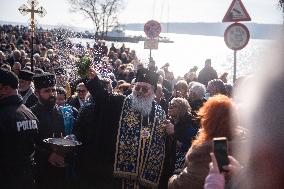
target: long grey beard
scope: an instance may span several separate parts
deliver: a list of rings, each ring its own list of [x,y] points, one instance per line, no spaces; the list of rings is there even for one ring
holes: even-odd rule
[[[154,102],[155,94],[153,94],[150,96],[146,98],[144,97],[138,97],[135,93],[135,91],[133,91],[131,95],[133,96],[132,101],[132,107],[139,112],[144,116],[146,116],[150,114],[151,113],[152,105],[153,100]]]

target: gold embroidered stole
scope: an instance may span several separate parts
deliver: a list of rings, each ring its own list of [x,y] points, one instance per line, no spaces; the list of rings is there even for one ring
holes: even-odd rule
[[[152,187],[157,187],[158,185],[162,170],[165,154],[165,132],[161,125],[163,119],[165,119],[165,113],[157,103],[154,103],[154,118],[149,125],[143,125],[143,118],[140,113],[136,111],[131,107],[132,97],[130,94],[124,102],[120,119],[117,138],[115,159],[114,166],[114,174],[115,176],[131,180],[136,181],[142,185]]]

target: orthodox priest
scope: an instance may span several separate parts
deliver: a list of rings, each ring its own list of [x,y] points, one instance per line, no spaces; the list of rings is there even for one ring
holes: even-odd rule
[[[62,114],[55,102],[57,94],[55,84],[56,86],[56,80],[54,74],[46,73],[34,76],[35,95],[36,94],[38,98],[38,103],[31,108],[32,112],[36,115],[39,121],[39,137],[41,142],[38,145],[35,156],[36,164],[36,184],[38,189],[58,189],[64,188],[65,184],[66,163],[63,155],[53,150],[47,145],[42,141],[47,138],[64,136],[64,119]]]
[[[35,105],[38,101],[38,100],[34,92],[34,89],[32,85],[32,81],[33,79],[34,73],[28,70],[21,70],[19,73],[19,92],[23,99],[23,103],[29,108],[30,108]]]
[[[154,72],[144,69],[139,69],[136,76],[136,81],[133,92],[128,97],[113,94],[107,92],[99,78],[92,69],[90,73],[92,79],[87,82],[86,86],[92,95],[94,102],[82,109],[79,116],[75,132],[78,138],[83,144],[79,152],[77,167],[80,183],[80,188],[104,188],[110,189],[133,188],[160,188],[165,156],[165,143],[167,134],[173,134],[173,129],[164,124],[166,120],[166,115],[160,106],[154,101],[156,84],[159,76]]]

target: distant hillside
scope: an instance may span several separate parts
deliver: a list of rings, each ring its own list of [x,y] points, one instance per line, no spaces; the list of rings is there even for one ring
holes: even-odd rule
[[[231,23],[167,23],[162,23],[162,32],[167,33],[188,34],[195,35],[218,36],[223,36],[226,28]],[[271,24],[244,23],[248,28],[250,32],[251,38],[256,39],[271,39],[281,32],[283,25]],[[138,23],[132,24],[125,24],[124,27],[125,30],[144,31],[144,24]],[[86,28],[78,27],[62,26],[67,27],[76,31],[88,31],[94,31]],[[12,22],[0,21],[0,24],[23,25],[27,26],[27,23],[22,23]],[[49,25],[40,25],[41,27],[49,29],[56,27],[60,27],[61,26]]]
[[[201,35],[212,36],[223,36],[225,30],[230,23],[167,23],[162,23],[162,32],[174,33],[181,34]],[[281,30],[283,26],[282,25],[272,24],[264,24],[248,23],[244,23],[248,28],[250,32],[251,36],[251,38],[258,39],[271,39],[278,34]],[[144,29],[144,24],[126,24],[125,27],[126,30],[143,31]]]
[[[39,24],[38,28],[39,27],[41,27],[45,29],[49,29],[61,27],[72,29],[74,31],[80,32],[87,31],[94,31],[91,29],[80,27],[71,26],[61,25],[47,25]],[[15,22],[1,21],[0,19],[0,25],[20,25],[27,26],[30,24],[26,23]]]

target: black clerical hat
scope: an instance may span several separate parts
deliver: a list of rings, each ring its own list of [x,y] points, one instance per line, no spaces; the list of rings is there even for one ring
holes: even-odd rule
[[[158,80],[159,75],[156,72],[143,68],[137,70],[136,78],[135,82],[143,82],[148,83],[154,86],[155,87],[156,87]]]
[[[34,73],[28,70],[21,70],[18,77],[20,77],[18,78],[26,81],[32,81],[34,74]]]
[[[18,82],[19,84],[18,78],[14,73],[5,69],[0,69],[0,84],[7,86],[9,86],[14,89],[17,89],[18,87]]]
[[[33,77],[35,89],[40,89],[45,88],[52,87],[56,85],[56,79],[54,74],[48,73],[44,73],[42,74],[36,75]]]

